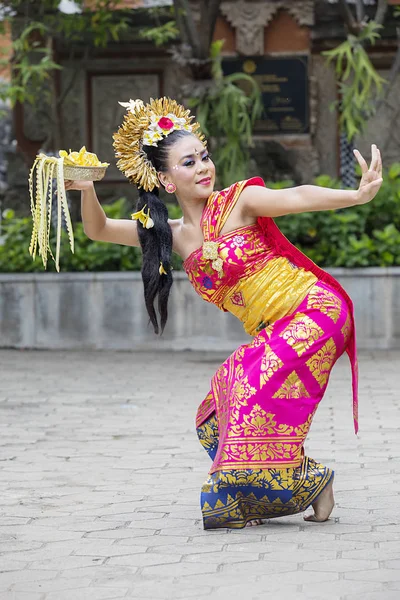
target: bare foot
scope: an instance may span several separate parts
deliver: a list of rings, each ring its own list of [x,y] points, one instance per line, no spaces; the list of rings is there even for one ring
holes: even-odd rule
[[[331,513],[334,507],[333,482],[333,477],[330,482],[324,489],[320,494],[316,500],[312,505],[312,507],[314,510],[314,514],[304,517],[304,521],[315,522],[324,522],[328,520]]]
[[[263,524],[263,521],[260,519],[250,520],[246,525],[246,527],[249,527],[261,525]]]

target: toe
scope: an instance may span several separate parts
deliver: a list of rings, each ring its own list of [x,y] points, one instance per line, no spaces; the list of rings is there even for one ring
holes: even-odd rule
[[[313,522],[317,521],[316,520],[315,514],[310,514],[312,515],[308,515],[303,517],[304,521]]]
[[[329,519],[327,518],[319,518],[314,514],[313,514],[303,517],[304,521],[311,522],[321,523],[326,521]]]

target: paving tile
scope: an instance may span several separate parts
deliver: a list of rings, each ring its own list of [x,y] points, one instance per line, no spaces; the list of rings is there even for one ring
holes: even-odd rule
[[[259,557],[259,553],[243,553],[223,551],[211,552],[207,552],[196,554],[190,554],[183,557],[183,562],[203,563],[207,563],[223,565],[247,562],[250,561],[258,561]]]
[[[303,567],[304,570],[316,571],[328,571],[341,573],[345,573],[355,571],[362,571],[366,569],[372,569],[370,570],[378,569],[379,565],[377,560],[364,560],[352,558],[342,559],[337,558],[336,560],[332,561],[323,560],[316,562],[307,562]]]
[[[142,554],[128,554],[121,556],[112,556],[107,562],[108,565],[127,565],[137,567],[142,567],[150,565],[161,565],[177,563],[181,561],[181,555],[169,553],[170,554],[151,553],[147,552]]]
[[[232,573],[236,573],[240,572],[243,573],[251,571],[252,575],[264,575],[267,573],[271,574],[291,572],[296,571],[298,566],[296,562],[291,563],[286,561],[279,562],[268,559],[250,562],[245,559],[250,555],[246,554],[243,561],[238,564],[237,563],[231,564],[223,564],[220,571],[225,574]]]
[[[219,600],[264,600],[272,594],[276,600],[391,600],[400,596],[400,520],[397,509],[400,502],[400,437],[400,405],[398,401],[397,381],[400,352],[384,353],[377,352],[360,355],[361,430],[357,438],[352,434],[350,376],[347,361],[341,359],[336,365],[326,395],[316,415],[307,443],[307,453],[335,469],[336,506],[330,520],[323,524],[304,523],[302,515],[271,520],[261,526],[239,530],[203,530],[199,504],[199,492],[211,463],[198,445],[193,424],[197,402],[207,394],[210,379],[225,357],[200,356],[192,353],[38,352],[0,350],[0,364],[5,367],[0,403],[4,407],[0,427],[0,486],[0,600],[41,600],[110,600],[122,598],[146,600],[205,600],[213,596]],[[150,359],[159,375],[143,381],[137,374],[146,370]]]
[[[381,567],[381,568],[368,571],[359,571],[349,572],[345,573],[345,578],[350,580],[369,581],[378,581],[386,583],[392,581],[400,581],[400,572],[396,569],[386,569]]]
[[[90,600],[109,600],[126,597],[128,589],[116,588],[117,589],[103,588],[97,588],[93,586],[88,590],[73,590],[73,596],[74,600],[88,600],[88,594],[90,594]],[[54,592],[50,592],[45,595],[44,600],[71,600],[71,591],[58,591]]]
[[[169,564],[145,567],[141,571],[141,575],[144,577],[152,577],[158,579],[165,577],[171,577],[171,575],[175,578],[180,578],[187,575],[215,573],[217,569],[217,565],[213,564],[205,563],[191,564],[193,563],[176,563],[174,564]]]
[[[30,581],[24,581],[24,578],[12,587],[13,592],[22,592],[29,593],[33,592],[42,593],[59,590],[62,591],[68,590],[83,589],[87,588],[91,585],[92,579],[88,577],[72,578],[57,577],[57,578],[50,580],[43,580],[34,582]]]
[[[352,593],[344,596],[344,600],[398,600],[399,596],[398,592],[394,591],[389,591],[387,588],[376,591],[372,591],[365,586],[364,583],[365,588],[364,592],[357,594]]]
[[[56,578],[58,571],[40,570],[34,570],[30,568],[23,571],[23,577],[24,581],[28,582],[32,582]],[[0,573],[0,590],[2,590],[21,580],[21,575],[22,571],[10,571],[8,572]]]

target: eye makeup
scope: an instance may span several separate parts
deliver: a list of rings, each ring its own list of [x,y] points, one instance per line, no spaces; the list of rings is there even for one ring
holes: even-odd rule
[[[192,159],[196,156],[208,154],[208,152],[206,148],[204,150],[200,151],[201,152],[195,150],[194,153],[183,156],[180,160],[180,162],[185,160],[186,159]]]
[[[197,156],[201,156],[201,160],[207,159],[208,161],[211,157],[211,155],[208,151],[206,147],[202,151],[194,150],[195,151],[191,154],[186,155],[181,158],[179,163],[171,167],[172,169],[176,171],[183,167],[188,167],[193,166]]]

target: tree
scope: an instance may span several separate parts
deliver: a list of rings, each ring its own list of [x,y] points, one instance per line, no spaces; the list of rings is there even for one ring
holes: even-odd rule
[[[221,53],[223,46],[223,40],[213,41],[214,33],[221,0],[199,0],[196,8],[187,0],[174,0],[172,10],[161,9],[155,12],[159,19],[158,26],[144,30],[142,36],[153,41],[159,46],[178,39],[180,41],[171,49],[172,59],[186,71],[188,78],[181,88],[181,95],[184,103],[194,110],[209,143],[217,167],[218,183],[222,188],[239,179],[244,179],[247,174],[254,122],[262,113],[261,93],[254,79],[247,74],[237,73],[227,76],[223,74]]]
[[[149,12],[156,21],[156,26],[147,28],[142,31],[142,37],[149,39],[159,46],[164,45],[172,41],[179,41],[171,50],[174,60],[183,67],[188,68],[193,81],[210,81],[212,77],[212,61],[210,55],[210,51],[220,6],[222,0],[200,0],[196,3],[196,7],[188,0],[173,0],[173,5],[170,9],[164,7],[153,9]]]
[[[339,109],[339,121],[342,129],[350,143],[356,135],[362,133],[369,119],[376,111],[377,101],[382,95],[386,81],[379,75],[369,59],[367,50],[381,37],[380,31],[382,30],[388,8],[387,0],[378,0],[374,16],[370,21],[368,19],[364,0],[356,0],[354,9],[348,4],[347,0],[339,0],[339,9],[347,31],[347,39],[337,47],[324,53],[329,62],[334,62],[340,93],[340,99],[336,104]]]
[[[89,8],[84,0],[69,0],[70,13],[60,11],[60,0],[6,0],[2,5],[4,18],[1,24],[3,35],[7,26],[11,27],[12,39],[11,82],[2,82],[0,89],[0,98],[10,101],[12,108],[17,104],[28,104],[47,121],[47,136],[42,145],[43,150],[56,150],[63,147],[62,123],[60,118],[61,108],[79,72],[94,49],[107,46],[110,40],[118,40],[121,33],[127,26],[125,13],[115,10],[119,0],[92,0]],[[75,70],[65,89],[61,92],[58,88],[55,73],[62,69],[57,53],[57,45],[62,43],[67,49],[69,61],[73,59],[83,40],[85,44],[85,53],[83,59]],[[8,61],[2,60],[3,66]]]

